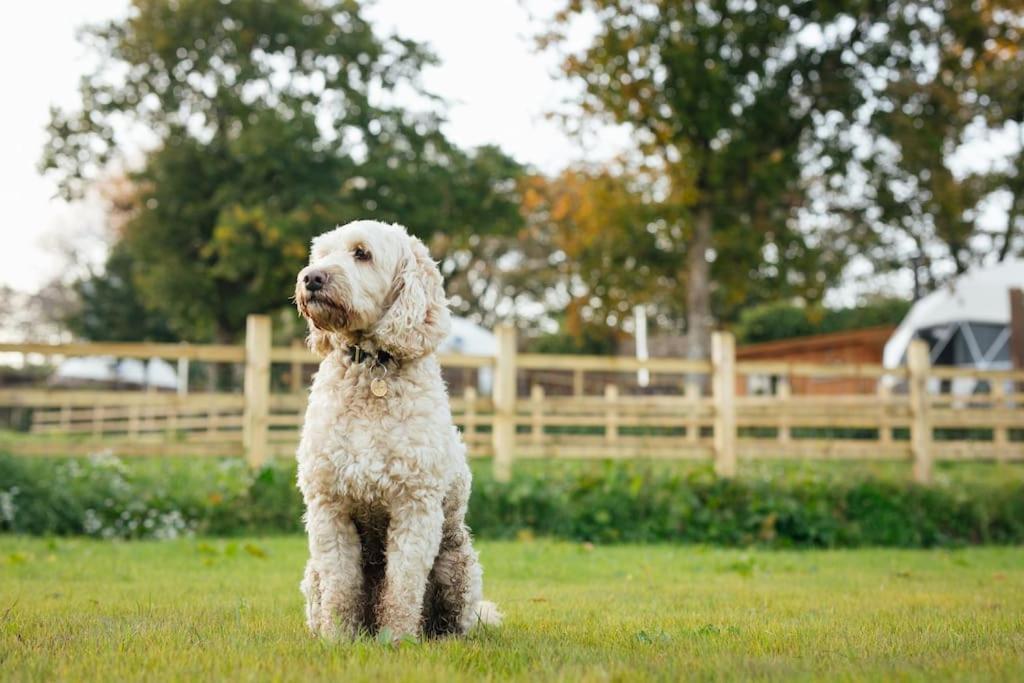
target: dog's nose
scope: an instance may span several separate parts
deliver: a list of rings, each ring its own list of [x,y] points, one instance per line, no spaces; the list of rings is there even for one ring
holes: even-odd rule
[[[307,291],[314,292],[322,289],[326,281],[327,277],[323,271],[317,270],[312,270],[303,276],[303,281]]]

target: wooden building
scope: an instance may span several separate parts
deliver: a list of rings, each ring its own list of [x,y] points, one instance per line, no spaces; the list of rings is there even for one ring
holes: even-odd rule
[[[824,364],[881,364],[884,346],[895,328],[891,326],[879,326],[864,329],[823,334],[738,346],[737,351],[737,361],[782,361]],[[875,393],[876,381],[872,379],[793,377],[790,381],[792,394],[819,394],[826,395],[860,393]],[[742,394],[773,393],[777,377],[748,376],[740,378],[737,391]]]

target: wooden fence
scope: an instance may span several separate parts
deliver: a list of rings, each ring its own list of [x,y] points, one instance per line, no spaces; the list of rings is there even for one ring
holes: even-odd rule
[[[913,342],[907,366],[890,370],[877,365],[830,365],[766,361],[736,362],[734,339],[727,333],[715,333],[709,360],[518,354],[514,328],[498,328],[497,356],[442,355],[442,367],[453,379],[452,411],[472,456],[492,456],[496,477],[507,479],[515,458],[654,458],[711,461],[720,476],[734,476],[740,462],[763,459],[863,459],[907,461],[918,481],[930,481],[933,462],[940,460],[1024,461],[1024,371],[994,371],[930,366],[924,342]],[[20,353],[25,358],[87,356],[176,359],[180,381],[177,393],[45,388],[0,388],[0,412],[15,429],[4,431],[0,448],[23,455],[91,454],[245,456],[255,467],[272,457],[290,457],[295,451],[307,396],[298,377],[317,360],[301,346],[273,346],[269,318],[250,316],[244,346],[173,344],[0,344],[0,353]],[[187,391],[189,362],[236,364],[245,368],[243,392]],[[815,378],[855,377],[871,381],[874,392],[836,396],[792,393],[790,386],[796,377]],[[737,388],[755,377],[772,392],[761,395],[738,395]],[[970,380],[970,394],[948,392],[953,381]],[[602,379],[602,392],[586,392],[588,375]],[[642,387],[636,376],[643,369],[649,372],[650,384]]]

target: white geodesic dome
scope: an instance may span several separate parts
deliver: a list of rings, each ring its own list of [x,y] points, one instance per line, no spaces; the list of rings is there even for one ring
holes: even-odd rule
[[[1009,292],[1011,288],[1024,288],[1024,259],[1010,259],[991,266],[972,269],[943,287],[916,302],[886,344],[883,353],[883,362],[886,367],[897,367],[904,362],[908,346],[915,337],[925,339],[929,345],[932,365],[951,365],[991,369],[1009,368],[1010,317]]]
[[[451,333],[440,345],[438,350],[442,353],[458,353],[470,355],[495,356],[497,352],[497,340],[493,332],[465,318],[453,316],[451,322]],[[489,395],[492,389],[493,381],[493,372],[491,368],[481,368],[478,373],[477,390],[484,395]]]

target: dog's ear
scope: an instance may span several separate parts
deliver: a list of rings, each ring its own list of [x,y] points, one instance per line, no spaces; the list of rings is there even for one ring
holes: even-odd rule
[[[327,357],[334,348],[333,334],[315,327],[311,321],[307,321],[309,332],[307,339],[307,344],[310,350],[322,359]]]
[[[392,303],[374,329],[374,337],[381,348],[398,358],[418,358],[432,353],[450,332],[451,322],[441,274],[424,244],[411,234],[408,238],[408,251],[398,268],[391,295]]]

